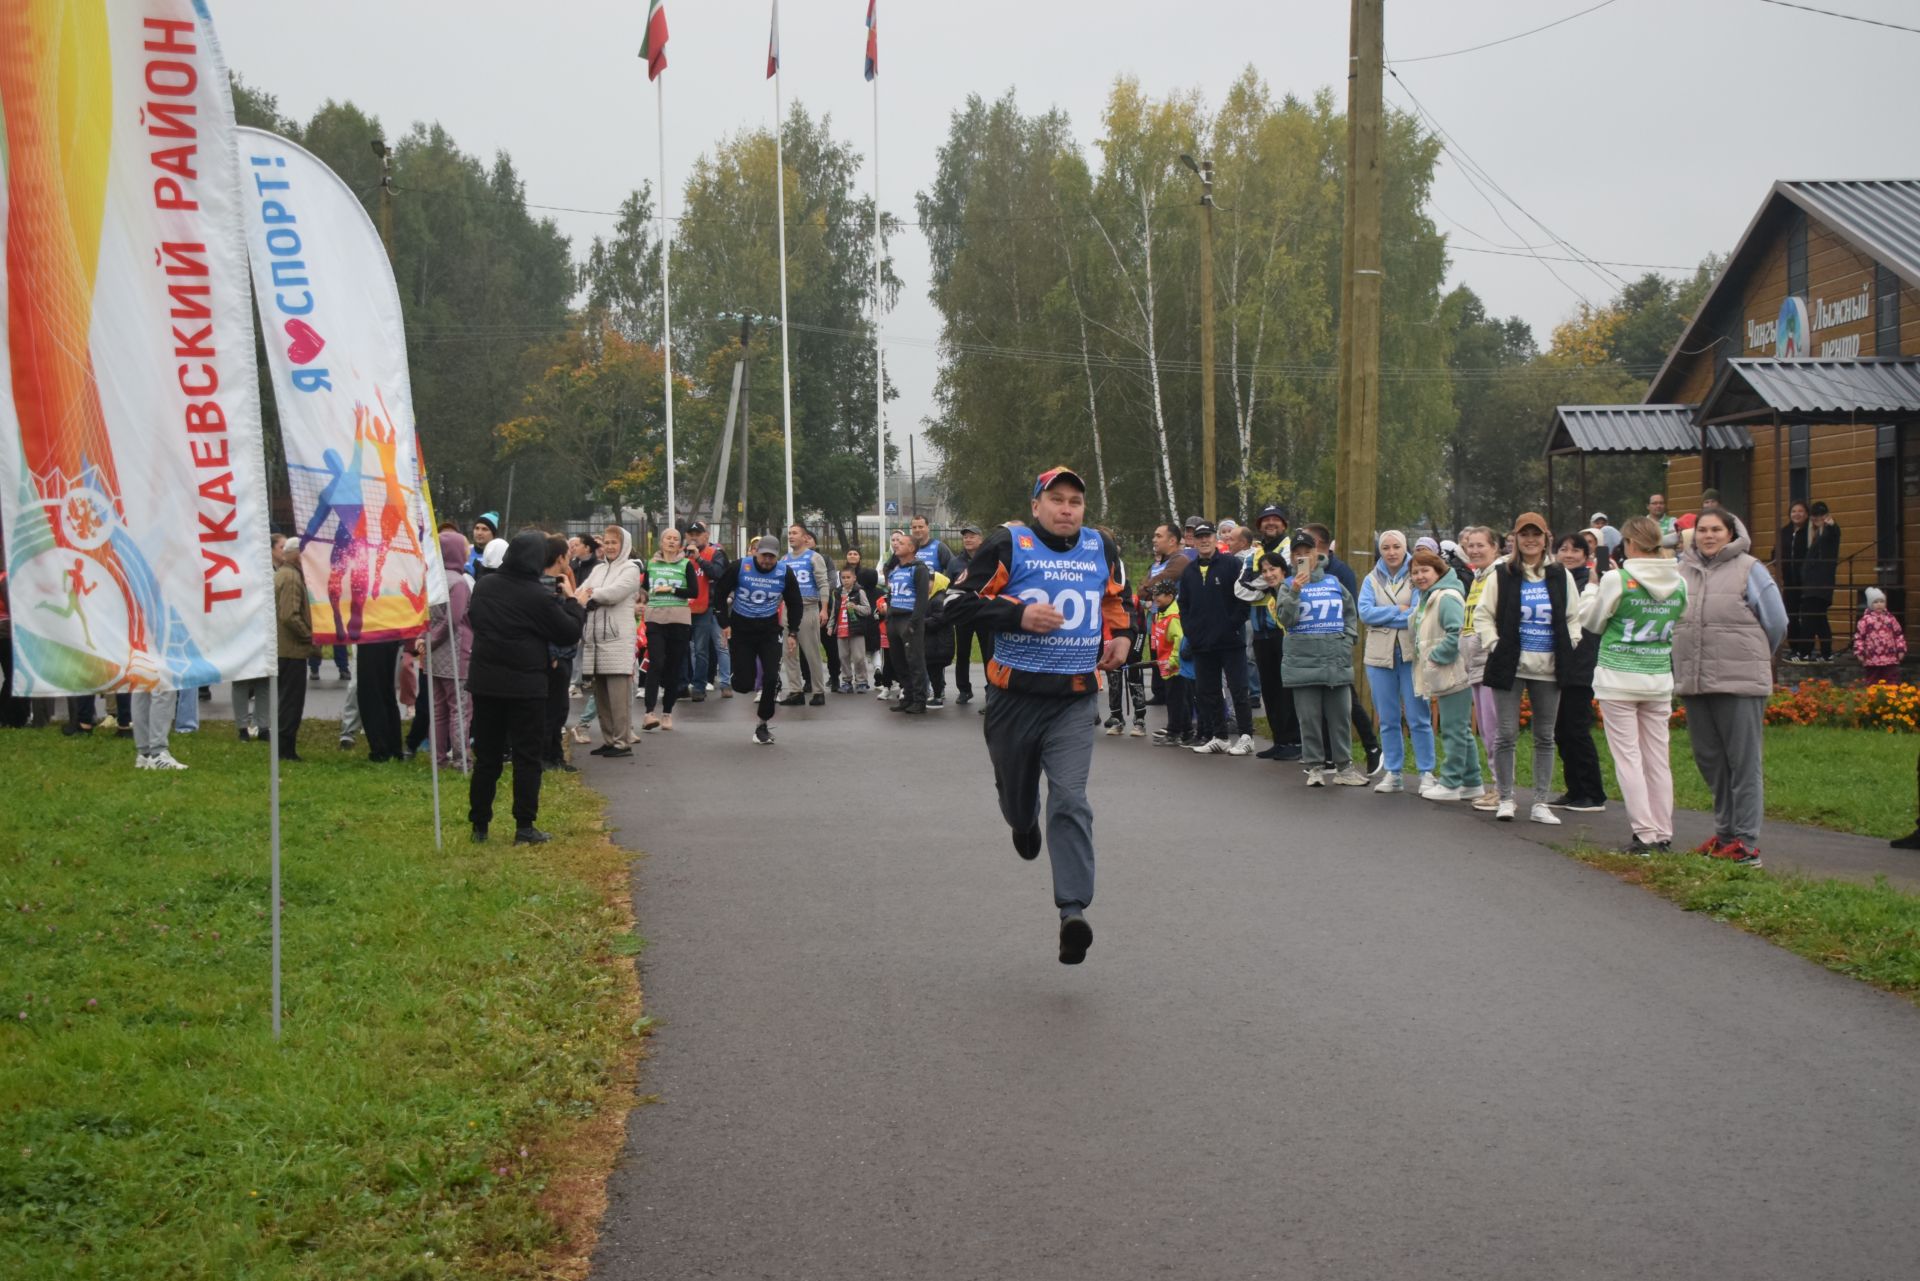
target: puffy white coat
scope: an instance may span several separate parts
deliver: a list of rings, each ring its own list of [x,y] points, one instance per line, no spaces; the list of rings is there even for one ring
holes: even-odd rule
[[[618,529],[619,545],[614,559],[598,561],[582,585],[590,590],[589,605],[581,643],[581,670],[584,675],[631,676],[636,661],[636,629],[635,606],[642,577],[640,565],[631,558],[631,537],[625,529]]]

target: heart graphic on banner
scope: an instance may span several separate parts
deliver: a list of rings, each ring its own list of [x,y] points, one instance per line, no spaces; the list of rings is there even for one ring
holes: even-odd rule
[[[316,358],[327,343],[310,325],[299,319],[289,319],[284,326],[285,331],[292,341],[288,349],[289,359],[295,364],[306,365]]]

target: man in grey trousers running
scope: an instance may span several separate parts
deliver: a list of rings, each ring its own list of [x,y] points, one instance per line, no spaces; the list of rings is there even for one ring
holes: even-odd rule
[[[1032,491],[1032,521],[999,527],[972,556],[947,614],[957,627],[973,622],[994,633],[994,656],[988,663],[984,730],[1002,810],[1020,858],[1036,859],[1044,845],[1050,856],[1059,922],[1059,960],[1066,965],[1083,962],[1093,937],[1085,915],[1095,891],[1092,810],[1085,794],[1097,726],[1098,672],[1123,669],[1130,651],[1122,561],[1102,533],[1085,527],[1085,484],[1076,473],[1059,466],[1038,476]],[[1043,828],[1038,787],[1043,775],[1049,787]]]

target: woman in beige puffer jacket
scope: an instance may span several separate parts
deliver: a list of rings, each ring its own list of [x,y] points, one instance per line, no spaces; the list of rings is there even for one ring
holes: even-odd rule
[[[633,682],[637,637],[635,606],[642,578],[640,567],[631,557],[631,537],[625,529],[611,524],[604,532],[599,551],[601,558],[578,589],[577,599],[587,610],[580,655],[582,676],[591,678],[604,743],[594,754],[630,753]]]

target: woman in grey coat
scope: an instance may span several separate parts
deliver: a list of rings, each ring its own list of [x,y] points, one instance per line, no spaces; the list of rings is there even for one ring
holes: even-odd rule
[[[1678,564],[1687,592],[1686,608],[1674,631],[1672,656],[1675,692],[1683,698],[1693,756],[1714,797],[1715,835],[1693,852],[1754,866],[1761,864],[1758,841],[1764,807],[1762,736],[1766,703],[1773,690],[1772,656],[1787,634],[1788,620],[1782,596],[1766,566],[1749,555],[1750,538],[1736,517],[1717,509],[1699,514],[1692,546],[1681,553]]]
[[[637,632],[634,607],[641,583],[641,568],[631,557],[631,537],[623,527],[608,525],[600,542],[600,561],[577,590],[576,600],[588,610],[581,640],[580,665],[582,676],[591,680],[604,742],[592,755],[631,755],[631,719]]]

